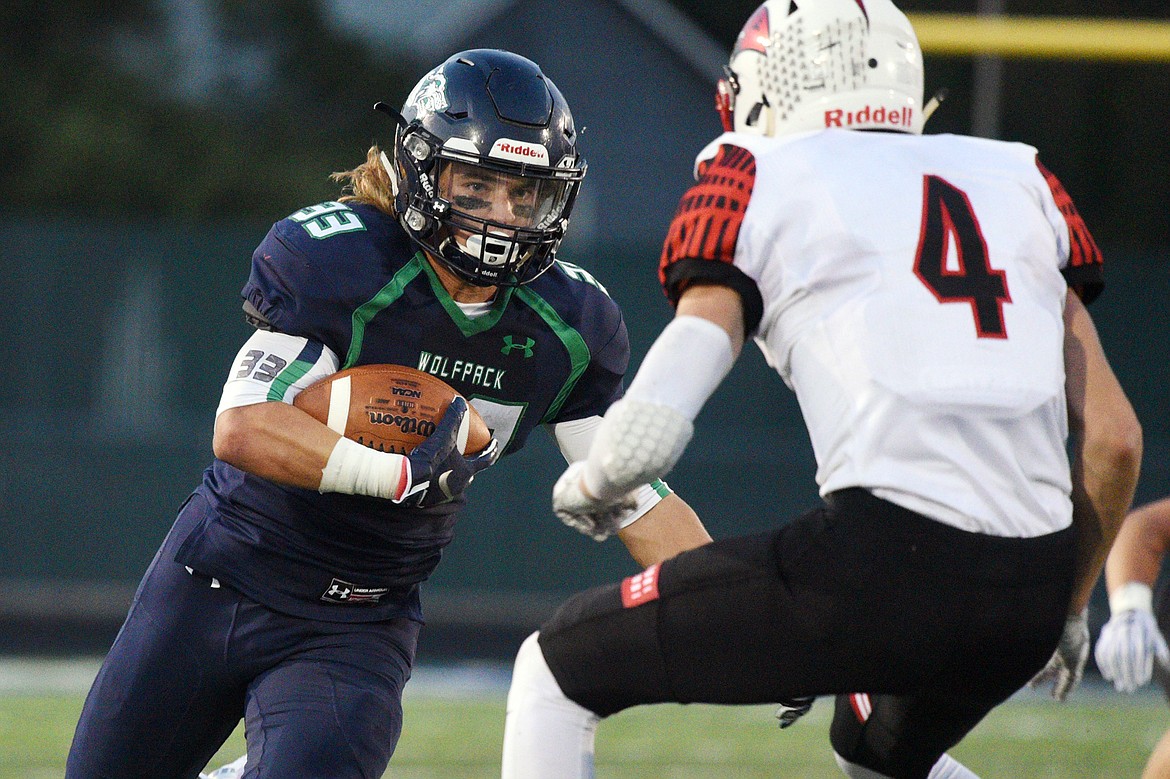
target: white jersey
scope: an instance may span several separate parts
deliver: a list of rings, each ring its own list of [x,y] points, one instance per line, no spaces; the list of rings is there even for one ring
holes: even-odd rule
[[[1031,537],[1060,530],[1072,523],[1063,362],[1063,306],[1069,282],[1099,279],[1100,256],[1060,183],[1039,165],[1030,146],[949,135],[924,136],[830,130],[775,138],[726,134],[708,146],[699,156],[700,183],[684,199],[663,253],[663,279],[671,295],[692,279],[715,279],[741,290],[751,331],[765,356],[798,397],[814,450],[821,495],[849,487],[865,487],[880,497],[961,529],[998,536]],[[732,215],[719,194],[735,199],[747,204]],[[722,220],[694,217],[704,210],[721,213]]]

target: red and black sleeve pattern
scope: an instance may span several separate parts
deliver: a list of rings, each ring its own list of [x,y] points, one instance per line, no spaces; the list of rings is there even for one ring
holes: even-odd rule
[[[1070,288],[1074,290],[1086,305],[1091,303],[1104,289],[1103,257],[1087,226],[1067,191],[1055,175],[1044,166],[1037,157],[1036,164],[1047,183],[1056,203],[1068,226],[1070,245],[1070,257],[1066,268],[1062,271]]]
[[[762,316],[762,297],[754,281],[733,265],[736,246],[743,220],[755,183],[756,165],[754,156],[745,148],[722,144],[713,158],[700,163],[698,181],[684,195],[669,228],[659,265],[659,280],[672,305],[676,305],[683,291],[694,284],[718,284],[734,289],[743,300],[746,332],[754,333]]]

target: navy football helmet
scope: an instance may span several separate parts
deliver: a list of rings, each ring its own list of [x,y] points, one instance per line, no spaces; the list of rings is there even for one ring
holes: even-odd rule
[[[577,133],[567,104],[555,85],[530,60],[506,51],[481,49],[457,53],[419,80],[399,112],[381,102],[374,107],[393,116],[398,123],[392,154],[381,159],[391,178],[399,221],[414,241],[459,277],[479,286],[518,286],[529,283],[551,267],[587,165],[576,150]]]

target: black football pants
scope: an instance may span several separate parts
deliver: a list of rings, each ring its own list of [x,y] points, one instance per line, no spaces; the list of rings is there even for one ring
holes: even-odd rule
[[[541,630],[540,646],[555,677],[568,697],[603,717],[633,705],[663,702],[737,704],[769,703],[802,695],[839,695],[831,734],[834,750],[846,759],[892,777],[925,778],[936,760],[975,726],[985,714],[1025,684],[1051,657],[1064,625],[1073,582],[1075,535],[1072,529],[1034,539],[1002,538],[964,532],[854,489],[830,495],[825,505],[770,533],[722,540],[680,555],[621,583],[590,590],[567,601]],[[850,693],[868,693],[862,708]]]

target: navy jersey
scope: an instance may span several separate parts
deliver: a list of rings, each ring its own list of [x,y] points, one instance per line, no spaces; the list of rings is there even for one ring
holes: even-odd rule
[[[464,315],[443,287],[430,264],[392,217],[368,205],[329,202],[300,211],[275,224],[254,253],[250,277],[242,292],[246,308],[264,327],[309,340],[304,361],[312,363],[323,344],[340,357],[342,368],[379,363],[404,364],[437,375],[469,399],[492,428],[504,455],[520,450],[535,425],[601,415],[620,395],[629,357],[628,335],[618,307],[588,273],[562,261],[525,288],[500,288],[489,312],[473,319]],[[177,554],[179,562],[218,579],[271,608],[306,617],[342,621],[369,621],[399,616],[420,617],[417,589],[438,563],[442,549],[451,539],[461,499],[427,509],[405,509],[385,500],[294,488],[267,481],[216,459],[206,471],[196,502],[207,506]],[[297,362],[285,369],[295,375]]]

